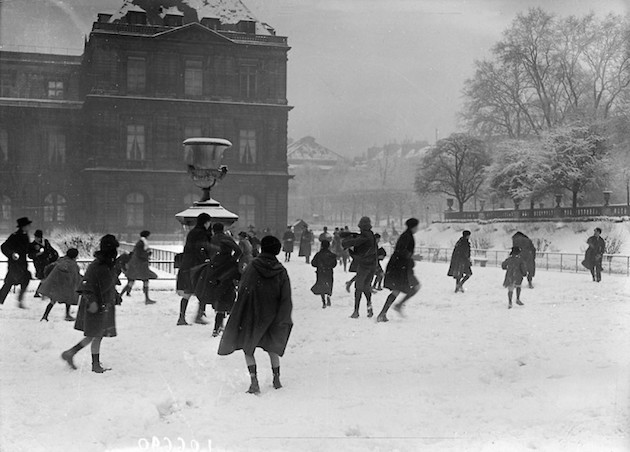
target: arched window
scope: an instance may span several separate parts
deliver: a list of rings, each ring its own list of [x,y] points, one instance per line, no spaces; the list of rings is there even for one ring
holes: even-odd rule
[[[11,208],[11,201],[9,197],[5,195],[0,195],[0,222],[10,221],[12,219]]]
[[[256,226],[256,200],[253,196],[247,195],[243,195],[239,197],[238,205],[239,223],[242,227],[248,227],[251,225]]]
[[[66,199],[61,194],[51,193],[46,196],[44,200],[44,222],[50,223],[55,222],[61,223],[66,221]]]
[[[125,222],[127,227],[144,227],[145,207],[145,198],[143,194],[139,193],[131,193],[126,196],[125,203]]]

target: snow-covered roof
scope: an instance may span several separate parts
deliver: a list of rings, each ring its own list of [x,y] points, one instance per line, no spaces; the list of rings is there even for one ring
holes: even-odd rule
[[[182,11],[181,12],[177,6],[167,8],[163,8],[160,14],[160,17],[163,17],[167,15],[178,16],[184,16],[184,14]]]
[[[345,158],[315,141],[314,137],[307,136],[289,145],[287,151],[287,158],[289,163],[296,162],[306,163],[307,162],[315,164],[338,162],[345,160]]]
[[[146,12],[148,25],[161,25],[165,9],[170,14],[184,15],[184,23],[197,22],[204,18],[217,18],[224,24],[236,24],[242,21],[251,21],[256,23],[256,34],[265,35],[270,35],[271,31],[259,21],[241,0],[124,0],[121,8],[110,18],[109,22],[116,22],[120,20],[130,11]]]
[[[423,157],[427,152],[432,149],[432,146],[425,146],[425,147],[418,149],[413,149],[409,151],[409,153],[404,157],[410,159]]]

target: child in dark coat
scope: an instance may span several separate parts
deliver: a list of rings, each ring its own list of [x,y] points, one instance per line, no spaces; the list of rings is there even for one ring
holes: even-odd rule
[[[517,294],[516,304],[522,306],[524,305],[520,299],[522,280],[528,275],[528,271],[526,263],[521,257],[521,250],[518,246],[514,246],[508,258],[502,264],[502,269],[506,271],[504,282],[504,287],[508,288],[508,301],[509,299],[508,309],[512,309],[512,302],[514,289],[516,288],[516,296]]]
[[[315,284],[310,290],[316,295],[320,295],[322,300],[322,308],[326,308],[327,306],[331,306],[331,298],[334,279],[333,270],[337,265],[337,257],[330,249],[331,242],[327,240],[321,241],[321,250],[316,254],[312,260],[311,265],[317,269],[316,271],[317,279]]]

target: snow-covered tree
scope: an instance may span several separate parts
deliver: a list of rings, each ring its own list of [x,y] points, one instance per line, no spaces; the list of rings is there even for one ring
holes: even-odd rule
[[[484,181],[487,166],[490,164],[490,157],[484,142],[468,134],[457,133],[438,141],[434,147],[423,157],[417,170],[415,181],[416,192],[421,196],[430,193],[442,193],[457,199],[459,211],[463,211],[465,203],[476,195]]]

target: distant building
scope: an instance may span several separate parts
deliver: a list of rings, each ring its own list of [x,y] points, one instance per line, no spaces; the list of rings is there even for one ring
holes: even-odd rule
[[[100,14],[90,33],[81,57],[0,51],[0,228],[11,229],[17,216],[28,215],[45,228],[70,224],[101,231],[136,234],[141,228],[168,235],[179,230],[174,214],[197,200],[202,192],[194,187],[185,172],[181,142],[188,137],[209,136],[227,138],[235,145],[225,155],[230,174],[212,193],[227,208],[240,215],[239,227],[254,226],[280,231],[286,227],[288,202],[287,139],[288,105],[286,97],[288,38],[276,36],[272,27],[257,20],[239,0],[211,0],[207,3],[182,0],[127,0],[116,14]]]
[[[345,162],[346,159],[333,151],[316,142],[315,137],[307,136],[292,143],[288,146],[287,153],[287,159],[290,170],[309,165],[322,169],[330,169],[341,162]]]

